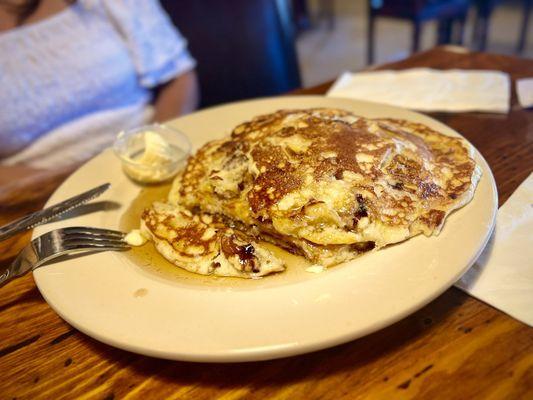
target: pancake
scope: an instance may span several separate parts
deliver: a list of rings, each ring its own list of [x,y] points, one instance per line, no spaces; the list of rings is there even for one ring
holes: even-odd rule
[[[430,236],[439,233],[449,213],[470,201],[480,176],[480,169],[473,160],[471,146],[461,138],[446,136],[424,125],[401,120],[363,118],[344,110],[332,109],[306,109],[302,110],[282,110],[255,118],[236,127],[229,137],[207,143],[189,160],[185,169],[175,180],[169,198],[169,204],[213,215],[258,239],[266,240],[306,257],[314,263],[330,266],[352,259],[365,252],[403,241],[421,233]]]
[[[191,272],[205,275],[228,276],[247,278],[257,278],[275,272],[279,272],[285,269],[284,263],[247,234],[227,226],[217,217],[204,214],[193,214],[185,208],[157,202],[144,211],[141,218],[141,231],[144,236],[154,241],[156,248],[166,259],[174,264]]]

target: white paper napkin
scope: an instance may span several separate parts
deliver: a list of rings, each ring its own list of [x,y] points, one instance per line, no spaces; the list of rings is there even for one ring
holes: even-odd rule
[[[533,78],[526,78],[524,79],[520,79],[516,81],[516,87],[518,99],[521,106],[525,108],[533,107]]]
[[[507,113],[510,107],[510,80],[508,75],[499,71],[463,70],[449,70],[443,71],[424,68],[418,68],[402,71],[378,71],[355,73],[346,72],[339,77],[326,95],[334,97],[345,97],[382,103],[423,111],[437,111],[456,112],[477,111]]]
[[[495,231],[485,250],[474,265],[455,285],[475,297],[533,327],[533,172],[520,186],[498,211]]]

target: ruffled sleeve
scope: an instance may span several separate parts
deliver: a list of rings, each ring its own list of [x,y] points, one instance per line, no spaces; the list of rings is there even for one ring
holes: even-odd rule
[[[157,0],[100,0],[99,4],[103,10],[124,40],[132,57],[141,85],[148,88],[152,88],[168,81],[194,68],[196,63],[188,52],[186,39],[181,35]]]

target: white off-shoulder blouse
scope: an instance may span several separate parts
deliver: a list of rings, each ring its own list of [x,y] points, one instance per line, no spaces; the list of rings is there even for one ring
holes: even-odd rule
[[[79,0],[65,10],[47,19],[0,33],[0,162],[4,164],[24,163],[39,167],[53,167],[56,163],[66,164],[85,159],[109,145],[118,131],[148,122],[151,116],[152,89],[193,68],[196,63],[187,50],[187,42],[180,34],[156,0]]]

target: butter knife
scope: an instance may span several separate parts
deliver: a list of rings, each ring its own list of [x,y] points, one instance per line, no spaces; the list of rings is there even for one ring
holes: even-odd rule
[[[48,221],[62,214],[88,202],[99,196],[110,187],[110,183],[106,183],[81,194],[68,199],[45,209],[32,213],[1,227],[0,228],[0,242],[20,232],[31,229]]]

